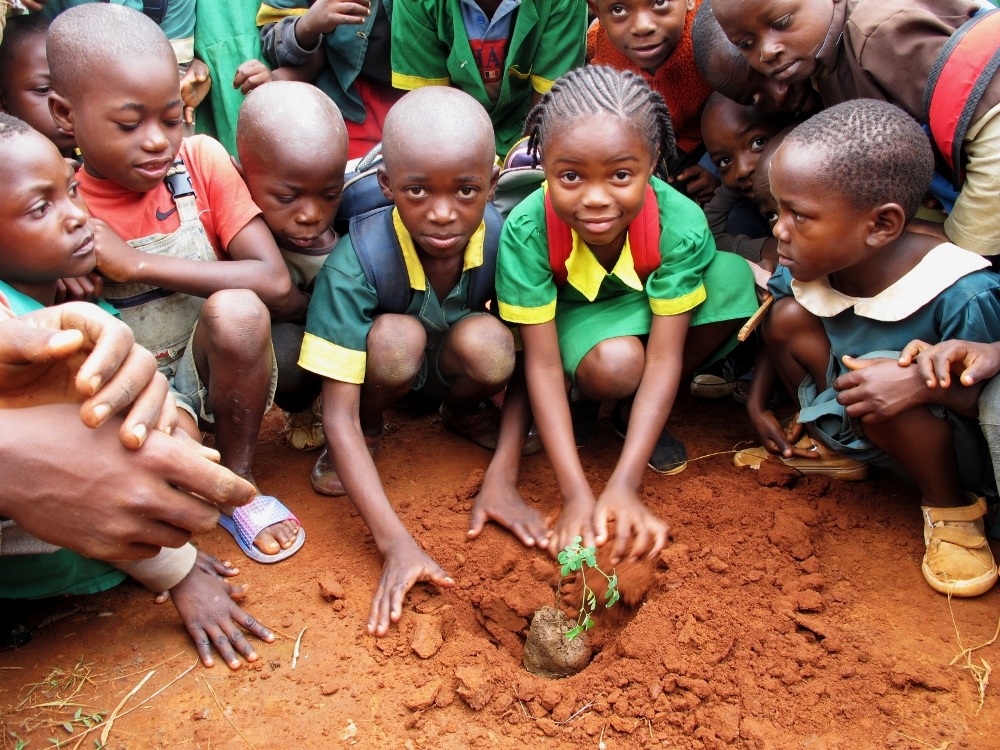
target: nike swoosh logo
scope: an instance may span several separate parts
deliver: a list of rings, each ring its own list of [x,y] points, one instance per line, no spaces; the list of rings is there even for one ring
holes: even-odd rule
[[[156,217],[159,221],[164,221],[169,217],[177,211],[176,206],[170,210],[164,213],[158,209],[155,211]]]

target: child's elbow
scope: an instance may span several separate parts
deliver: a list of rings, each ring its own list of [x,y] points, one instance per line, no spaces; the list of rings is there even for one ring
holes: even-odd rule
[[[265,278],[263,287],[259,293],[262,301],[272,312],[278,310],[287,308],[292,299],[293,286],[287,271],[282,274],[270,274]]]

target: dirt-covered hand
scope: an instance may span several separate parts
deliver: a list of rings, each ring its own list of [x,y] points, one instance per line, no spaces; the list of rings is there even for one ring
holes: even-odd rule
[[[867,421],[880,422],[891,418],[926,401],[927,389],[918,369],[903,366],[895,359],[885,358],[857,359],[845,356],[842,361],[852,371],[839,377],[832,385],[838,391],[837,402],[845,407],[847,416],[853,418],[863,418]]]
[[[403,601],[406,594],[417,582],[426,581],[444,587],[454,587],[454,581],[442,568],[420,549],[411,538],[397,545],[393,545],[385,556],[382,574],[371,605],[367,627],[369,633],[379,637],[383,636],[388,632],[391,622],[398,622],[401,618]]]
[[[773,413],[769,410],[752,410],[748,402],[748,415],[763,445],[769,453],[789,458],[796,456],[806,458],[817,458],[816,452],[796,447],[795,443],[801,438],[803,427],[793,420],[786,429],[782,427]]]
[[[473,539],[479,536],[488,521],[494,521],[510,531],[526,546],[537,546],[543,549],[547,547],[550,533],[542,516],[535,510],[526,504],[514,485],[499,479],[492,479],[488,473],[474,502],[468,538]]]
[[[103,277],[99,274],[93,272],[84,276],[61,279],[57,281],[56,303],[71,301],[92,301],[103,294]]]
[[[357,25],[362,24],[371,13],[370,0],[316,0],[296,24],[296,36],[300,44],[305,48],[312,48],[315,43],[312,39],[314,35],[330,33],[339,26],[347,24]]]
[[[601,546],[609,541],[609,522],[615,520],[615,536],[612,552],[612,565],[618,565],[628,549],[628,561],[635,561],[643,557],[654,557],[666,544],[669,531],[669,525],[651,512],[638,498],[634,491],[609,484],[598,499],[594,514],[594,522],[597,532],[596,543]]]
[[[951,386],[953,374],[959,376],[959,382],[966,387],[996,376],[1000,370],[1000,344],[987,344],[957,340],[947,340],[932,346],[920,340],[911,341],[902,351],[898,362],[902,366],[908,366],[915,361],[920,374],[928,388],[947,388]]]
[[[561,512],[553,528],[549,538],[548,551],[554,557],[568,545],[572,543],[576,536],[582,537],[584,547],[595,546],[596,542],[596,535],[594,527],[594,513],[595,501],[593,496],[565,500]]]
[[[253,646],[244,636],[243,629],[255,635],[265,642],[273,642],[274,636],[266,627],[234,603],[234,599],[241,598],[246,591],[241,587],[235,587],[196,564],[185,578],[170,590],[171,598],[196,646],[201,661],[207,667],[213,667],[213,646],[230,668],[236,671],[241,665],[237,652],[249,662],[256,661],[259,657]]]

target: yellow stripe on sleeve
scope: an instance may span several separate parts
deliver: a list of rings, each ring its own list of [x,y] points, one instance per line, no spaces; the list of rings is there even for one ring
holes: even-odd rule
[[[412,90],[423,87],[430,86],[449,86],[451,82],[450,77],[436,78],[425,78],[417,76],[403,74],[393,71],[392,74],[392,87],[403,90]]]
[[[548,79],[543,78],[539,76],[531,75],[531,82],[533,90],[540,94],[548,93],[552,87],[554,82]]]
[[[522,307],[499,302],[499,311],[502,319],[508,322],[522,324],[538,324],[548,322],[554,319],[556,308],[556,299],[550,303],[540,307]]]
[[[308,8],[293,8],[281,9],[262,4],[258,12],[256,19],[256,26],[263,26],[270,23],[276,23],[285,18],[291,16],[303,16],[308,10]]]
[[[339,346],[307,332],[304,337],[298,362],[299,366],[326,378],[354,384],[362,384],[364,380],[367,356],[365,351],[358,351]]]
[[[707,294],[704,285],[700,285],[697,289],[692,292],[677,298],[669,299],[660,299],[650,298],[649,301],[653,314],[664,316],[675,315],[688,311],[696,307],[707,299]]]

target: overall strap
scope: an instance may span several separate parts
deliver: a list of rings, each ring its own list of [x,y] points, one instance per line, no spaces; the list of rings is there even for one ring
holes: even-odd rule
[[[628,226],[628,239],[635,269],[640,280],[644,283],[649,276],[661,263],[659,244],[660,233],[659,216],[659,209],[655,193],[651,185],[647,184],[642,209],[639,214]],[[549,260],[556,285],[560,286],[566,283],[567,277],[566,263],[571,253],[573,244],[571,228],[556,215],[548,191],[545,197],[546,230],[549,247]]]
[[[952,172],[954,186],[958,189],[964,180],[962,165],[963,142],[974,113],[995,73],[1000,67],[1000,10],[985,10],[979,12],[954,32],[940,52],[931,69],[924,95],[924,108],[933,140],[945,162]]]
[[[467,297],[469,310],[482,310],[485,306],[495,295],[495,286],[496,264],[499,245],[499,239],[503,221],[499,212],[491,201],[486,206],[484,217],[485,227],[485,234],[483,246],[483,262],[479,267],[471,269]]]
[[[369,284],[376,290],[378,300],[377,304],[379,312],[400,314],[405,313],[412,297],[408,274],[400,245],[392,221],[393,206],[387,206],[350,218],[350,238]]]
[[[196,202],[196,196],[190,175],[182,159],[178,159],[173,164],[164,179],[164,183],[170,193],[178,212],[178,218],[182,224],[200,220]]]

